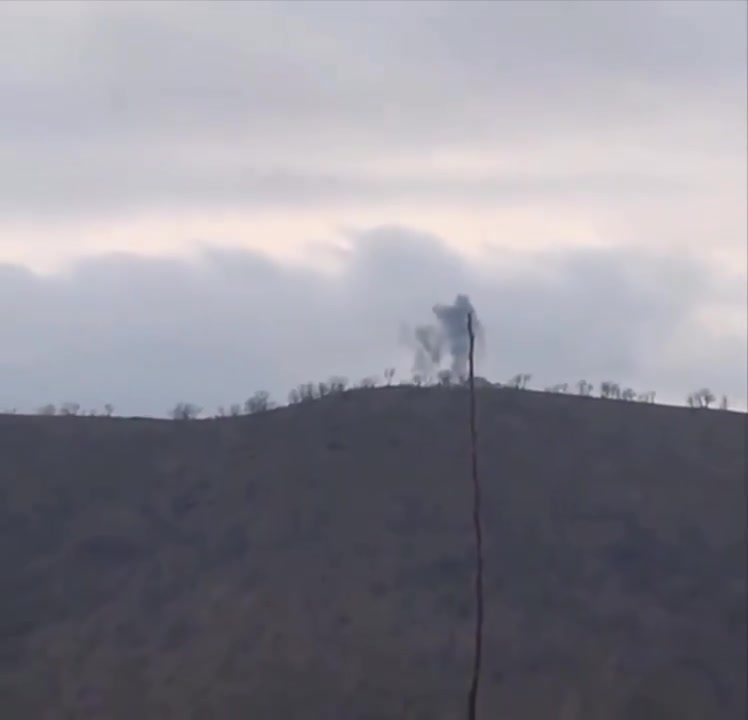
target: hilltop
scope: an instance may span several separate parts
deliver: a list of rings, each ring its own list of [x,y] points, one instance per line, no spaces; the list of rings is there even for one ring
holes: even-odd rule
[[[396,387],[357,390],[245,417],[190,421],[109,418],[0,416],[0,718],[43,718],[365,720],[463,718],[473,645],[472,538],[466,391],[453,388]],[[588,720],[736,720],[746,715],[746,414],[487,388],[477,393],[486,549],[486,639],[481,718]]]

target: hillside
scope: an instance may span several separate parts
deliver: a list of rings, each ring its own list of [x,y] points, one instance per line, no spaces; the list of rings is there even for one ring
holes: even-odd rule
[[[395,387],[351,392],[247,417],[182,422],[88,417],[0,417],[0,718],[117,719],[442,720],[463,718],[472,647],[472,537],[466,392],[454,389]],[[746,635],[746,415],[509,390],[481,389],[478,400],[486,541],[486,643],[481,719],[638,720],[734,720],[745,717]]]

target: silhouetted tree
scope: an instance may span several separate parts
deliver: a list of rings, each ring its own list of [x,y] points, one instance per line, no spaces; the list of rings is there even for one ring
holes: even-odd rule
[[[180,402],[171,410],[171,417],[175,420],[192,420],[197,418],[202,411],[202,408],[192,403]]]
[[[292,403],[310,402],[316,398],[316,386],[312,383],[308,382],[306,383],[302,383],[289,393],[289,402]]]
[[[395,374],[395,368],[386,368],[384,372],[384,379],[388,387],[392,384]]]
[[[590,396],[594,389],[594,385],[583,379],[576,383],[579,395],[584,396]]]
[[[253,414],[269,410],[272,406],[269,393],[261,390],[254,393],[249,399],[245,401],[244,408],[246,414]]]
[[[699,391],[699,399],[701,403],[702,407],[709,408],[714,401],[715,401],[715,397],[711,390],[704,388]]]
[[[617,383],[610,381],[603,381],[600,385],[600,394],[602,398],[609,399],[618,399],[621,397],[621,393],[619,385]]]
[[[340,393],[345,392],[348,385],[348,382],[347,378],[340,376],[334,376],[329,379],[327,384],[329,393]]]
[[[712,402],[714,402],[715,398],[714,394],[707,388],[703,388],[690,394],[687,399],[689,406],[695,408],[709,408]]]

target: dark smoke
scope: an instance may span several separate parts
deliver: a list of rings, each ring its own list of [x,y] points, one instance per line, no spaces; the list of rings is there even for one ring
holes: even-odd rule
[[[437,321],[436,323],[417,326],[414,331],[415,351],[413,371],[424,377],[431,378],[442,369],[442,361],[447,359],[453,380],[465,379],[468,371],[469,338],[467,330],[467,319],[468,313],[472,314],[476,340],[482,344],[483,329],[476,312],[468,296],[460,293],[452,304],[437,304],[432,309]]]

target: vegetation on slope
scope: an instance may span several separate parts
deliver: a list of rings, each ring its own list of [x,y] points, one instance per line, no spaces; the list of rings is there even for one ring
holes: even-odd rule
[[[0,563],[4,579],[0,605],[0,717],[19,718],[325,718],[462,718],[472,647],[472,540],[466,393],[456,388],[393,387],[352,391],[249,416],[181,423],[100,417],[0,417]],[[486,564],[485,678],[481,693],[481,717],[592,719],[737,719],[745,716],[746,629],[745,416],[485,387],[478,397]]]

